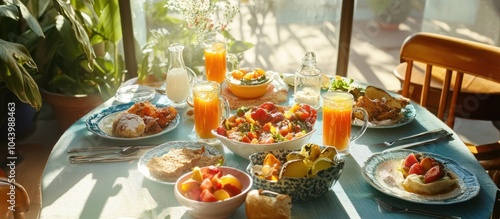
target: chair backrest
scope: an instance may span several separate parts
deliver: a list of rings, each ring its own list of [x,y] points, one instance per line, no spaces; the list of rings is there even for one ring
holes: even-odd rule
[[[500,48],[467,40],[437,34],[427,33],[417,33],[407,38],[403,44],[400,53],[401,62],[406,62],[405,78],[403,82],[402,95],[409,98],[410,86],[410,81],[414,62],[420,62],[426,64],[424,80],[422,84],[422,91],[420,99],[420,105],[426,107],[430,88],[431,90],[432,67],[437,66],[446,69],[446,72],[442,84],[437,117],[445,121],[448,126],[453,127],[455,119],[455,112],[457,103],[457,99],[461,91],[464,74],[467,74],[500,83]],[[445,111],[448,111],[448,116],[445,120]],[[451,101],[447,100],[450,96],[451,91]]]
[[[0,177],[0,209],[1,207],[0,215],[0,219],[8,219],[11,213],[15,219],[21,219],[25,218],[25,212],[29,212],[30,208],[30,200],[28,194],[22,185],[18,183],[14,182],[9,182],[8,178]]]

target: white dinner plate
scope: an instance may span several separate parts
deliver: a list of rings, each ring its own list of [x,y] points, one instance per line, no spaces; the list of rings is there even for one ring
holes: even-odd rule
[[[115,118],[119,113],[129,109],[135,103],[131,102],[131,103],[116,105],[111,106],[101,111],[90,116],[86,121],[86,125],[88,130],[93,133],[98,135],[104,138],[116,140],[136,140],[149,138],[161,135],[170,131],[176,128],[180,121],[180,116],[179,114],[161,131],[157,133],[133,138],[118,137],[112,135],[112,125]],[[153,104],[158,108],[166,107],[169,105],[159,104]]]
[[[415,119],[416,115],[416,109],[410,104],[408,104],[408,105],[403,108],[402,108],[401,112],[403,115],[400,119],[396,120],[389,120],[373,122],[369,122],[368,127],[369,128],[393,128],[402,126],[407,124],[411,122]],[[354,120],[353,120],[352,124],[356,126],[362,126],[364,122],[358,119],[356,119]]]
[[[188,148],[194,150],[201,149],[204,145],[205,149],[205,153],[211,156],[222,156],[222,153],[214,147],[206,143],[201,142],[187,141],[171,141],[166,143],[165,143],[153,148],[148,151],[139,159],[138,164],[138,168],[139,172],[149,179],[163,184],[167,184],[174,185],[175,181],[169,182],[171,181],[164,181],[155,177],[151,175],[148,168],[147,169],[147,164],[152,158],[156,157],[160,157],[167,153],[172,149]]]
[[[466,201],[478,195],[480,189],[480,185],[475,175],[471,172],[460,165],[454,160],[432,153],[421,152],[405,149],[386,151],[387,152],[376,153],[366,160],[362,169],[364,178],[375,188],[381,192],[391,196],[415,203],[441,205],[453,204]],[[444,166],[457,176],[458,180],[459,188],[448,193],[434,196],[416,194],[406,191],[400,184],[403,179],[402,174],[396,169],[396,165],[410,153],[419,153],[425,156],[429,156],[444,164]]]

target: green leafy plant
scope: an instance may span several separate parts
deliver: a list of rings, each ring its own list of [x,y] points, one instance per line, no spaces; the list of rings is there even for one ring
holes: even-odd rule
[[[37,85],[32,76],[33,73],[37,70],[37,66],[25,46],[19,43],[24,35],[29,34],[39,37],[44,37],[43,31],[35,17],[31,14],[26,6],[21,2],[17,0],[0,1],[0,35],[0,90],[2,93],[7,89],[16,95],[21,101],[29,104],[39,111],[42,104],[42,99]]]
[[[32,6],[39,14],[38,20],[42,26],[46,37],[42,40],[33,36],[27,37],[25,42],[37,65],[40,73],[37,82],[45,89],[49,91],[68,95],[85,94],[99,94],[105,99],[112,97],[123,80],[123,57],[119,54],[118,45],[122,37],[119,12],[118,0],[72,0],[68,2],[61,0],[54,0],[44,5],[34,0]]]
[[[173,43],[182,43],[185,47],[183,54],[185,64],[193,70],[197,75],[202,74],[197,67],[204,66],[202,40],[204,35],[212,31],[220,31],[226,39],[228,43],[228,53],[238,56],[255,45],[235,39],[230,33],[227,28],[232,21],[235,15],[239,12],[239,8],[233,5],[227,0],[211,0],[207,1],[191,0],[164,0],[145,5],[147,20],[147,26],[151,30],[148,38],[148,42],[142,47],[142,58],[139,64],[138,80],[144,80],[147,76],[154,75],[155,78],[161,79],[165,72],[168,62],[168,46]],[[217,22],[213,17],[218,17]]]

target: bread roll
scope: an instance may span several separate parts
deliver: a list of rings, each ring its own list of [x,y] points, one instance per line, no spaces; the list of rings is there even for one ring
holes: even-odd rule
[[[144,132],[145,128],[145,124],[142,118],[139,116],[135,114],[124,112],[125,113],[120,113],[115,119],[113,122],[112,129],[112,134],[115,136],[119,137],[132,138],[142,136]]]
[[[246,210],[246,215],[248,219],[261,219],[265,218],[282,219],[287,219],[291,218],[291,198],[287,195],[279,194],[274,192],[261,190],[251,190],[247,195],[245,204]]]

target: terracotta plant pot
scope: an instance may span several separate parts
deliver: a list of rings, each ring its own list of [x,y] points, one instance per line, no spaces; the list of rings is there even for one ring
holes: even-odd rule
[[[54,93],[41,89],[41,93],[44,100],[47,103],[51,106],[54,113],[58,122],[61,131],[64,131],[72,125],[76,121],[85,115],[93,109],[105,101],[98,94],[94,95],[73,95],[73,96]]]

